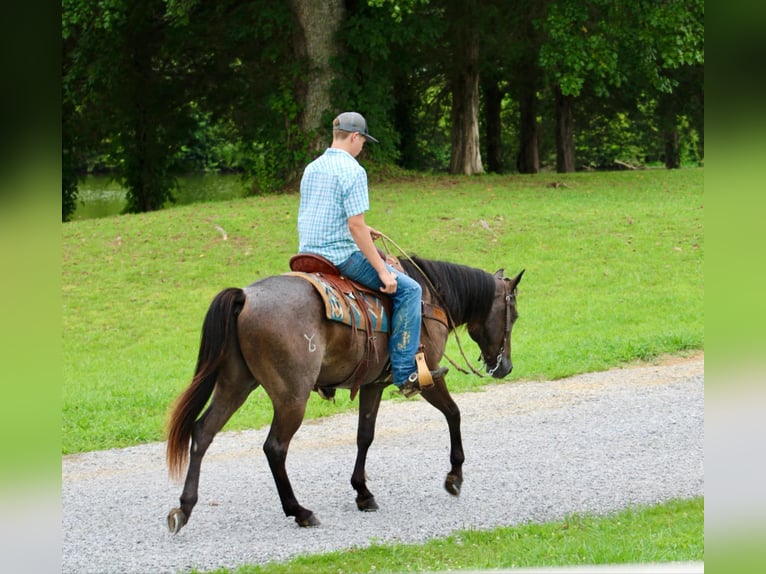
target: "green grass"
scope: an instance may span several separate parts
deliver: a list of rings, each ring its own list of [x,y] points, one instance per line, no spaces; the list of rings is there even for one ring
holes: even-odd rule
[[[509,275],[527,268],[517,297],[521,317],[513,331],[514,372],[508,380],[556,378],[703,347],[704,240],[703,217],[703,169],[560,175],[460,177],[421,177],[372,185],[368,221],[413,254],[471,265],[492,272],[503,266]],[[190,380],[195,365],[202,320],[213,295],[226,286],[243,286],[260,278],[287,271],[287,262],[297,248],[297,195],[281,195],[184,206],[153,213],[73,222],[63,225],[62,300],[64,374],[62,452],[72,453],[162,440],[166,409]],[[258,427],[270,423],[271,405],[264,392],[257,390],[226,426],[227,430]],[[311,397],[307,417],[323,416],[354,407],[342,391],[335,405]],[[454,371],[447,378],[454,392],[479,388],[490,381]],[[479,352],[463,331],[462,342],[472,361]],[[448,356],[460,358],[454,343],[449,342]],[[563,187],[547,187],[553,181],[564,183]]]
[[[529,524],[513,527],[503,527],[488,531],[465,531],[421,545],[380,545],[318,555],[309,555],[281,563],[241,566],[235,570],[221,569],[213,571],[217,574],[324,574],[408,572],[471,569],[514,568],[518,567],[694,561],[702,561],[704,554],[704,502],[702,497],[690,500],[671,501],[657,506],[633,508],[605,517],[573,515],[564,520],[546,524]]]

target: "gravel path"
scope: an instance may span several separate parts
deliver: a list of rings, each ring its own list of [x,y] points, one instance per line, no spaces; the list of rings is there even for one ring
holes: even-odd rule
[[[355,455],[356,412],[305,423],[292,442],[287,466],[299,501],[315,512],[322,525],[304,530],[283,515],[262,447],[268,429],[219,434],[203,461],[199,502],[187,526],[175,537],[168,532],[165,519],[170,508],[177,505],[181,487],[167,480],[163,443],[63,457],[62,465],[63,573],[178,572],[264,562],[379,542],[419,542],[460,529],[478,529],[558,519],[569,513],[605,513],[633,505],[703,495],[704,354],[685,359],[675,359],[659,365],[624,368],[554,381],[509,383],[455,396],[461,410],[466,458],[462,496],[452,497],[441,486],[449,468],[447,427],[442,415],[420,398],[402,402],[386,401],[381,407],[367,467],[369,485],[381,509],[374,513],[360,513],[349,481]]]

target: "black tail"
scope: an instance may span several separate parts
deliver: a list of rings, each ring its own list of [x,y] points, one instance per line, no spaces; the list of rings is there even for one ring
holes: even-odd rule
[[[195,422],[213,392],[222,361],[226,356],[237,336],[237,318],[243,307],[246,296],[241,288],[226,288],[213,299],[203,323],[201,341],[195,374],[190,385],[178,398],[173,405],[167,427],[167,439],[166,458],[171,478],[179,478],[188,460],[189,442]]]

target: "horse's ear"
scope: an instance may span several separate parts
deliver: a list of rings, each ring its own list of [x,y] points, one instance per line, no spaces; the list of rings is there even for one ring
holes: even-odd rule
[[[495,272],[494,277],[498,279],[504,278],[503,277],[504,270],[505,269],[501,268]]]
[[[523,269],[519,274],[512,279],[510,280],[511,284],[514,289],[518,286],[525,271],[525,269]]]

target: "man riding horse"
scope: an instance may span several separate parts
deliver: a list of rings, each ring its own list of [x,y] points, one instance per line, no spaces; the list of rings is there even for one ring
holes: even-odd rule
[[[298,216],[299,252],[320,255],[334,264],[342,275],[372,289],[377,289],[390,296],[392,303],[391,331],[388,345],[394,385],[407,397],[414,395],[424,386],[432,384],[432,379],[446,375],[447,368],[441,367],[432,372],[421,367],[419,378],[416,357],[420,343],[422,314],[421,309],[422,290],[417,281],[396,269],[381,258],[373,242],[380,234],[365,222],[364,213],[370,208],[366,170],[356,160],[366,141],[378,143],[368,132],[366,119],[360,114],[355,112],[343,112],[333,120],[333,143],[325,152],[306,167],[300,184],[300,204]]]

